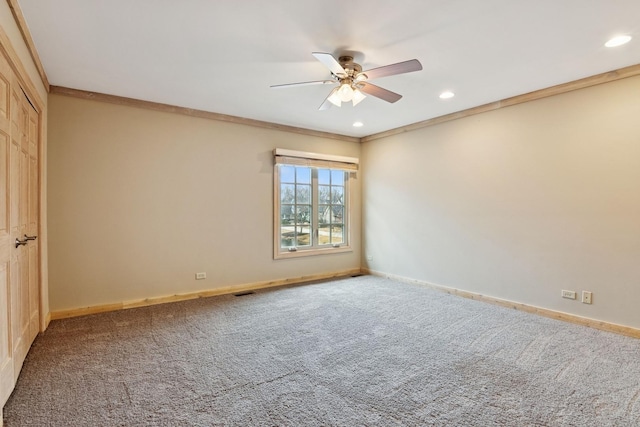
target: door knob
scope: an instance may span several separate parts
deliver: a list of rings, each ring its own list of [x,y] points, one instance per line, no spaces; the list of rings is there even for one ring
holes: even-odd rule
[[[29,236],[25,234],[25,236],[24,234],[25,240],[29,241],[32,240],[36,240],[37,238],[37,236]]]
[[[17,248],[22,245],[25,245],[29,242],[28,241],[26,238],[24,241],[22,241],[17,238],[15,240],[15,247]]]

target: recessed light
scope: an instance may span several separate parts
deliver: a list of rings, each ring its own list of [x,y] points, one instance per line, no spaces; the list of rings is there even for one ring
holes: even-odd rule
[[[632,38],[631,36],[625,35],[621,35],[612,38],[605,43],[606,48],[607,47],[615,47],[623,45],[629,42]]]
[[[353,123],[353,127],[362,127],[363,125],[363,123],[359,121],[357,121]]]
[[[439,98],[444,99],[448,99],[454,97],[455,95],[453,92],[449,91],[444,91],[446,92],[442,92],[439,96]]]

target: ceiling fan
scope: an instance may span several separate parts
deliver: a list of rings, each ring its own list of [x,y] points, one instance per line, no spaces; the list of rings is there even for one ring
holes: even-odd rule
[[[330,70],[332,79],[296,83],[276,85],[272,85],[271,88],[286,88],[300,86],[326,84],[339,84],[329,94],[318,110],[327,110],[333,105],[340,107],[343,102],[352,102],[354,107],[368,95],[373,96],[388,102],[393,103],[401,99],[402,95],[393,92],[370,83],[368,81],[377,78],[422,70],[422,64],[416,59],[406,61],[363,71],[361,66],[353,61],[353,56],[341,56],[336,60],[334,56],[328,53],[316,52],[311,54]]]

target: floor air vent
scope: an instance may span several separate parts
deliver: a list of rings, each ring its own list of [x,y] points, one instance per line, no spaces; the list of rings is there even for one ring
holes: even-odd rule
[[[237,297],[249,295],[254,294],[254,292],[252,291],[248,291],[246,292],[237,293],[233,294],[233,295]]]

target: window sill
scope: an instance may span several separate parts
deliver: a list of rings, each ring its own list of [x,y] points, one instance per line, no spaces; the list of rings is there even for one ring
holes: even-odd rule
[[[354,250],[349,246],[341,246],[336,248],[332,247],[313,249],[301,249],[296,251],[288,252],[279,252],[274,255],[274,259],[279,259],[296,258],[301,257],[323,255],[333,254],[340,253],[351,252]]]

